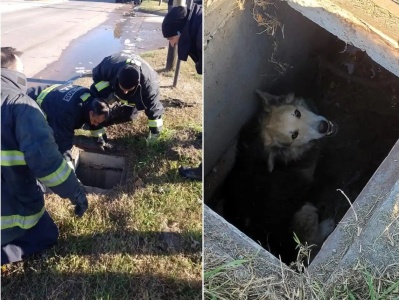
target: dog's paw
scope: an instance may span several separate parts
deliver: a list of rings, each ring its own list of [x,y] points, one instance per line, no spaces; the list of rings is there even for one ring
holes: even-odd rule
[[[319,225],[319,235],[322,239],[324,241],[333,231],[335,227],[335,223],[333,219],[331,218],[330,218],[323,220]]]

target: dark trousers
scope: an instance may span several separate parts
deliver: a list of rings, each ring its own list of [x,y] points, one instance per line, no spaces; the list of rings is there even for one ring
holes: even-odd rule
[[[7,244],[2,246],[1,253],[1,265],[5,264],[19,261],[33,254],[38,253],[50,248],[56,244],[59,234],[58,229],[56,225],[46,210],[43,215],[36,225],[28,230],[26,232],[24,235],[14,240]]]

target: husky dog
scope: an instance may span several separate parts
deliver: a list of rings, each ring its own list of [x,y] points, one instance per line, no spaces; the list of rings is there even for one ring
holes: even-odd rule
[[[293,93],[285,96],[274,96],[262,91],[257,90],[257,92],[263,100],[263,113],[259,116],[261,130],[260,134],[264,147],[265,153],[268,153],[268,168],[269,172],[273,171],[275,163],[278,160],[287,164],[292,161],[298,161],[303,155],[303,154],[314,146],[314,141],[335,134],[337,130],[337,126],[332,122],[323,117],[312,112],[304,99],[295,97]]]
[[[256,91],[262,99],[262,103],[257,115],[249,123],[245,125],[240,133],[237,145],[236,161],[232,170],[226,179],[224,189],[226,204],[224,208],[226,218],[254,239],[258,241],[272,253],[288,262],[296,258],[292,226],[293,225],[302,242],[321,244],[321,241],[332,231],[324,230],[324,225],[319,227],[317,209],[309,205],[302,208],[307,201],[312,186],[314,173],[319,155],[319,145],[318,140],[333,135],[337,132],[337,125],[314,112],[304,99],[296,97],[292,94],[284,96],[274,96],[264,92]],[[319,236],[319,228],[323,229]]]

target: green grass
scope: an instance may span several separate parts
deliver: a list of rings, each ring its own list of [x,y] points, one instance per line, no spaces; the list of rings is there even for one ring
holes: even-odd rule
[[[139,11],[146,12],[161,15],[166,15],[166,14],[168,11],[168,2],[167,0],[163,0],[160,6],[159,4],[159,0],[143,0],[143,1],[139,7]]]
[[[161,98],[180,98],[195,105],[191,107],[166,107],[164,118],[164,129],[158,141],[148,141],[147,118],[143,112],[134,122],[111,126],[106,129],[109,140],[118,148],[111,154],[125,157],[128,174],[126,183],[115,188],[107,195],[88,194],[89,209],[81,219],[74,218],[70,202],[55,195],[46,195],[46,207],[58,226],[60,233],[58,244],[43,256],[39,256],[8,266],[2,274],[2,299],[191,299],[202,299],[202,269],[201,265],[202,229],[202,183],[185,180],[178,175],[177,167],[184,164],[198,165],[201,160],[202,152],[195,138],[197,133],[201,131],[202,117],[202,80],[191,76],[192,63],[182,64],[178,88],[172,88],[170,80],[160,71]],[[167,52],[163,49],[151,53],[146,59],[156,70],[161,68]],[[81,130],[77,134],[87,134]]]

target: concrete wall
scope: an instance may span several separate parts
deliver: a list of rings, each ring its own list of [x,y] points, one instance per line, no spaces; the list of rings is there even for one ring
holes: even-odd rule
[[[261,76],[266,68],[267,60],[271,47],[265,40],[265,36],[255,34],[261,31],[252,17],[251,9],[248,4],[244,10],[238,10],[235,1],[227,0],[220,0],[215,2],[213,7],[206,9],[205,38],[206,45],[204,59],[205,70],[204,83],[204,131],[206,144],[204,149],[205,175],[212,169],[223,152],[229,147],[242,125],[253,113],[255,100],[254,89],[262,85],[264,80]]]

